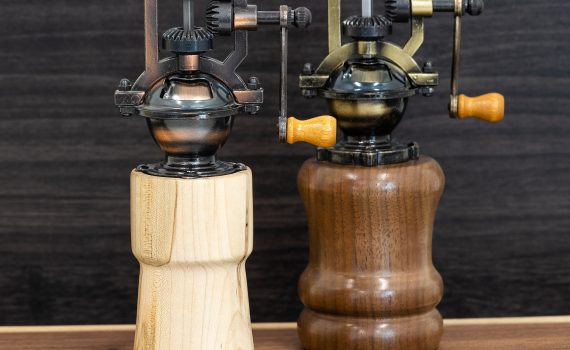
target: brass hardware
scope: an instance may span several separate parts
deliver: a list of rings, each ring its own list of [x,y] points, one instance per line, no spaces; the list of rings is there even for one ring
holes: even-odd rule
[[[323,87],[329,79],[329,75],[301,75],[299,78],[299,85],[301,89],[317,89]]]
[[[433,4],[432,0],[412,0],[411,3],[411,13],[412,17],[431,17],[433,14],[434,9],[433,8]]]
[[[462,0],[455,0],[454,32],[453,52],[452,63],[451,91],[451,96],[458,96],[458,84],[459,76],[460,58],[461,36],[461,27],[462,5]],[[456,113],[453,114],[456,115]]]
[[[432,96],[439,81],[439,76],[432,62],[428,60],[419,65],[414,56],[423,45],[425,38],[425,27],[424,18],[433,16],[435,12],[451,12],[455,15],[450,107],[451,115],[456,118],[474,117],[493,122],[501,121],[504,111],[504,98],[496,93],[475,98],[458,97],[458,89],[461,31],[461,18],[462,14],[479,15],[483,9],[483,0],[386,0],[386,17],[372,15],[370,0],[362,0],[362,15],[350,16],[343,23],[344,35],[353,38],[353,42],[342,45],[340,34],[340,0],[328,0],[329,42],[329,53],[315,70],[310,63],[300,76],[300,87],[305,98],[321,97],[326,99],[331,115],[335,117],[345,137],[357,137],[360,147],[376,136],[390,137],[391,132],[397,125],[403,114],[409,98],[415,95]],[[410,22],[410,35],[403,47],[384,41],[384,37],[391,33],[392,27],[391,22]],[[388,69],[397,77],[390,80],[381,75]],[[342,147],[342,142],[332,148],[337,151]],[[396,81],[403,82],[401,86],[394,85]],[[348,153],[355,151],[349,147]]]
[[[337,49],[341,47],[342,43],[341,38],[341,0],[328,0],[328,29],[329,53],[333,52]]]
[[[472,117],[494,123],[501,121],[504,117],[504,97],[497,93],[492,93],[473,98],[468,97],[465,95],[459,95],[460,56],[461,40],[461,18],[463,14],[463,0],[455,0],[454,5],[454,28],[453,51],[452,65],[451,88],[449,108],[450,117],[454,119],[463,119]]]
[[[417,85],[422,86],[437,86],[439,83],[439,74],[437,73],[408,73],[408,77]]]
[[[358,53],[366,57],[373,57],[377,55],[377,42],[371,41],[359,41],[358,43],[357,41],[358,47]]]
[[[428,86],[437,85],[438,81],[438,77],[437,73],[424,73],[416,61],[406,52],[401,48],[394,44],[387,42],[379,42],[375,44],[376,48],[376,57],[385,58],[397,65],[404,71],[415,85],[421,86],[428,85]],[[300,87],[303,89],[314,89],[323,87],[328,80],[330,75],[364,47],[363,45],[357,42],[353,42],[344,45],[338,49],[330,53],[322,62],[313,75],[300,75]]]
[[[376,135],[389,135],[398,124],[403,116],[403,110],[405,110],[406,103],[400,99],[381,100],[375,99],[357,100],[327,99],[329,110],[334,117],[337,118],[339,127],[345,132],[357,132],[364,129],[373,130]]]
[[[457,11],[457,3],[462,1],[460,0],[456,0],[455,22],[454,25],[454,36],[453,51],[452,62],[451,85],[450,102],[449,107],[450,117],[455,119],[458,118],[458,88],[460,61],[461,30],[461,13]]]
[[[454,10],[455,16],[457,16],[461,17],[463,14],[463,0],[454,0]]]
[[[404,51],[412,57],[419,49],[423,43],[424,39],[424,21],[422,17],[413,17],[411,23],[411,36],[410,38],[404,47]]]

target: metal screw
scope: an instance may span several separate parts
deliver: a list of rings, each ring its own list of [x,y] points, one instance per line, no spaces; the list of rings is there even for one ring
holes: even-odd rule
[[[121,91],[130,91],[132,87],[132,83],[127,79],[122,79],[119,84],[118,86],[118,90]]]
[[[248,89],[253,90],[258,90],[260,87],[260,82],[258,78],[253,76],[249,78],[249,80],[246,85],[247,85]]]
[[[125,117],[129,117],[133,115],[134,113],[134,109],[129,107],[124,107],[119,109],[120,111],[121,116]]]
[[[418,160],[420,157],[420,148],[418,144],[414,142],[415,143],[412,143],[408,144],[409,152],[409,156],[411,160]]]
[[[244,106],[244,111],[249,114],[251,115],[255,115],[259,112],[261,108],[260,105],[254,104],[249,104]]]
[[[433,87],[424,87],[420,89],[422,90],[421,91],[422,95],[428,97],[432,96],[435,90]]]
[[[431,61],[426,61],[423,66],[423,69],[422,69],[424,73],[433,73],[435,72],[435,68],[433,62]]]
[[[314,74],[314,69],[312,64],[310,63],[305,63],[303,67],[302,74],[305,75],[310,75]]]
[[[317,96],[317,91],[313,89],[302,89],[302,96],[309,99]]]

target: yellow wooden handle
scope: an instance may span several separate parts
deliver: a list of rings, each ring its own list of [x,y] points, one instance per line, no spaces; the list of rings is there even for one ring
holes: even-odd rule
[[[287,125],[287,143],[292,144],[298,142],[306,142],[318,147],[333,147],[336,143],[337,120],[331,116],[321,116],[302,121],[297,119],[294,117],[289,117]]]
[[[491,93],[472,98],[462,94],[458,98],[458,119],[472,118],[476,118],[493,123],[500,122],[504,117],[504,111],[505,101],[504,96],[498,93]]]

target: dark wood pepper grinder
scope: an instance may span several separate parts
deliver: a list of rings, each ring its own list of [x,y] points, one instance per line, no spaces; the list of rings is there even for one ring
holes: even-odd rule
[[[423,42],[423,20],[437,11],[454,11],[456,20],[453,78],[450,108],[451,116],[459,119],[474,117],[491,122],[501,121],[504,114],[504,98],[496,93],[474,98],[457,95],[460,19],[465,12],[476,16],[482,12],[482,1],[464,0],[386,0],[387,16],[372,16],[370,1],[363,0],[363,15],[347,18],[343,23],[344,33],[355,40],[341,47],[339,1],[330,0],[329,5],[329,35],[330,53],[316,70],[306,64],[300,83],[305,97],[321,96],[326,99],[332,116],[304,122],[289,118],[287,138],[290,143],[305,141],[322,146],[322,138],[329,140],[334,117],[345,137],[331,148],[318,148],[316,159],[310,159],[301,168],[298,179],[299,190],[307,211],[310,250],[309,265],[301,276],[299,286],[300,296],[305,308],[298,321],[299,336],[306,350],[434,350],[438,348],[443,332],[442,318],[436,307],[443,295],[443,282],[432,262],[432,235],[434,219],[445,181],[442,170],[436,161],[426,156],[420,156],[417,143],[402,145],[391,139],[390,135],[403,116],[409,98],[417,94],[431,95],[438,82],[438,75],[428,61],[422,67],[412,58]],[[391,31],[392,22],[412,22],[412,36],[403,48],[383,40]]]

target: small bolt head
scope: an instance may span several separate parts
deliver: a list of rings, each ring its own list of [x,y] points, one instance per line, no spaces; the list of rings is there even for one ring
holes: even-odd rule
[[[474,16],[479,16],[484,10],[484,1],[482,0],[468,0],[467,5],[466,12],[471,15]]]
[[[409,156],[411,160],[419,160],[420,156],[420,149],[419,144],[415,143],[412,143],[408,144]]]
[[[126,117],[130,117],[134,114],[134,110],[131,108],[124,108],[124,107],[119,109],[120,111],[121,116]]]
[[[246,105],[244,109],[245,112],[251,115],[256,115],[260,111],[261,107],[260,105],[254,104],[248,104],[250,105]]]
[[[302,89],[302,96],[308,99],[309,99],[313,98],[317,96],[317,91],[312,89]]]
[[[424,64],[422,69],[424,73],[434,73],[435,71],[435,67],[432,61],[426,61]]]
[[[246,85],[247,85],[248,89],[253,90],[258,90],[260,87],[260,82],[258,78],[254,76],[253,76],[249,78],[249,80]]]
[[[121,79],[120,83],[119,81],[118,90],[121,91],[130,91],[132,87],[132,83],[127,79]]]
[[[421,92],[423,96],[428,97],[432,96],[435,91],[436,90],[432,87],[425,87],[421,89]]]
[[[305,75],[310,75],[314,74],[314,69],[312,64],[310,63],[305,63],[303,67],[302,74]]]

